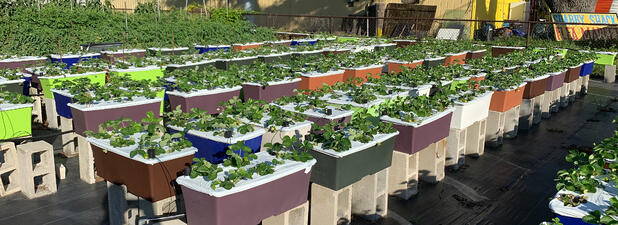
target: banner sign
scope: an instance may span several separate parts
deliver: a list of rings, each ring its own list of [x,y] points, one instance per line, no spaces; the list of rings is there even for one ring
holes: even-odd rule
[[[553,22],[576,23],[584,23],[603,24],[601,25],[584,25],[554,24],[554,31],[556,40],[560,41],[563,40],[578,40],[587,39],[591,38],[585,34],[589,32],[607,27],[602,25],[613,24],[618,24],[618,16],[614,13],[552,13],[551,16]]]

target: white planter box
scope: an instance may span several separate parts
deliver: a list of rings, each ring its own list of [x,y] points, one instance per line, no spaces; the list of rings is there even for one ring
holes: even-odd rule
[[[494,92],[490,91],[476,98],[471,101],[464,103],[459,102],[455,102],[455,109],[451,121],[451,128],[459,129],[463,129],[468,127],[474,123],[478,121],[482,120],[488,117],[489,107],[493,93]]]

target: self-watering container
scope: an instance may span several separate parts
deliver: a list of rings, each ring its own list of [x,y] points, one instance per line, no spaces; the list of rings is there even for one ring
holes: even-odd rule
[[[387,69],[388,73],[399,73],[403,71],[405,69],[413,69],[422,66],[424,62],[424,60],[420,59],[422,60],[417,60],[410,62],[399,61],[391,60],[386,62],[387,66]]]
[[[159,54],[164,55],[181,55],[186,54],[189,52],[189,48],[188,47],[168,48],[156,48],[152,47],[154,48],[148,48],[147,51],[148,55],[153,56],[155,56]]]
[[[147,51],[143,49],[120,49],[122,50],[110,51],[102,51],[101,54],[102,54],[101,58],[105,60],[110,62],[114,62],[118,60],[129,59],[127,58],[135,57],[140,58],[145,57]]]
[[[67,55],[54,54],[50,55],[50,59],[52,63],[63,63],[67,66],[63,69],[67,69],[70,68],[75,64],[82,61],[85,61],[96,58],[101,58],[101,54],[99,53],[88,53],[84,54],[65,54]]]
[[[308,90],[315,90],[321,88],[325,85],[333,85],[339,82],[344,82],[344,70],[338,70],[332,71],[322,73],[320,72],[313,72],[305,73],[301,74],[301,80],[300,84],[299,89]]]
[[[444,111],[435,113],[435,114],[426,118],[419,118],[419,122],[406,122],[399,119],[386,116],[382,116],[381,119],[385,122],[392,123],[394,127],[400,132],[395,141],[395,150],[407,154],[413,154],[422,150],[428,146],[449,136],[450,125],[454,109],[450,108]]]
[[[243,97],[245,100],[249,99],[262,100],[267,102],[271,102],[276,99],[286,96],[291,96],[295,94],[294,90],[298,89],[302,78],[294,78],[292,79],[287,79],[279,81],[275,81],[267,82],[266,86],[262,84],[250,82],[244,83],[242,85]]]
[[[15,57],[3,59],[0,60],[0,69],[17,69],[31,67],[38,65],[43,64],[47,61],[47,57],[31,56],[26,56],[22,57]]]
[[[501,90],[496,90],[492,96],[490,106],[491,111],[501,112],[505,112],[515,107],[520,105],[522,102],[525,87],[527,83],[523,83],[517,87],[513,87],[509,89]]]
[[[489,107],[493,93],[494,92],[490,91],[479,96],[468,102],[460,102],[456,101],[454,105],[454,109],[452,117],[451,122],[450,128],[460,129],[461,130],[466,128],[478,121],[480,121],[488,117]]]
[[[128,69],[113,68],[109,70],[110,76],[123,76],[127,75],[132,80],[152,80],[152,81],[160,79],[164,74],[166,67],[152,65],[152,66],[139,67],[127,68]]]
[[[166,93],[168,97],[171,108],[174,109],[180,105],[182,112],[189,112],[191,109],[196,108],[207,111],[210,114],[218,114],[224,109],[220,104],[240,95],[241,85],[228,88],[218,88],[207,90],[200,90],[187,93],[178,91],[167,91]]]
[[[557,72],[548,74],[551,76],[548,79],[547,84],[546,91],[552,91],[562,87],[563,84],[565,79],[566,73],[566,71],[561,71],[563,72]]]
[[[198,53],[201,54],[208,52],[215,51],[228,51],[231,49],[231,45],[195,45],[194,47],[197,51],[198,49]]]
[[[548,84],[550,75],[546,74],[547,75],[539,76],[534,78],[530,78],[525,80],[526,84],[523,95],[523,99],[531,99],[541,95],[545,93],[547,85]]]
[[[0,140],[29,136],[32,134],[31,126],[32,114],[32,104],[0,104]]]
[[[249,56],[251,57],[247,57],[228,59],[218,59],[215,63],[215,67],[219,69],[226,70],[230,68],[233,65],[241,66],[246,65],[250,65],[254,63],[259,58],[256,56]]]

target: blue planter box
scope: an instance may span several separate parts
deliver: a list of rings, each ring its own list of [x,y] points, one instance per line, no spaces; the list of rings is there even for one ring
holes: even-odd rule
[[[558,214],[556,214],[556,217],[559,218],[561,223],[565,225],[595,225],[593,224],[588,223],[584,222],[581,218],[576,218],[563,216]]]
[[[218,46],[195,46],[195,49],[198,50],[198,53],[201,54],[208,52],[221,50],[228,51],[231,49],[231,46],[227,45],[222,45]]]
[[[208,161],[215,164],[222,163],[227,157],[226,150],[227,152],[229,146],[239,141],[243,141],[245,145],[252,149],[252,152],[259,152],[261,147],[263,133],[267,132],[263,129],[257,128],[253,132],[242,135],[236,135],[231,138],[226,138],[218,136],[213,136],[211,132],[203,132],[191,130],[184,136],[193,144],[193,146],[199,150],[195,154],[195,158],[204,158]],[[171,127],[170,133],[178,132],[181,128]]]
[[[68,105],[69,103],[73,103],[72,101],[72,97],[59,93],[55,91],[53,92],[54,96],[54,99],[56,107],[57,114],[60,116],[71,119],[72,117],[71,109]]]
[[[101,54],[97,53],[89,53],[91,54],[77,55],[54,55],[56,54],[51,55],[51,62],[54,63],[65,63],[66,65],[67,66],[63,69],[68,69],[72,67],[75,64],[81,61],[86,61],[90,59],[99,58],[101,58]]]
[[[22,78],[24,79],[23,86],[23,95],[28,96],[30,96],[30,92],[29,90],[31,86],[32,78],[31,76],[26,76]]]
[[[594,67],[594,60],[593,62],[585,63],[582,66],[580,72],[580,76],[586,76],[592,74]]]
[[[318,40],[316,39],[312,40],[293,40],[290,45],[292,46],[305,45],[314,45],[316,44]]]

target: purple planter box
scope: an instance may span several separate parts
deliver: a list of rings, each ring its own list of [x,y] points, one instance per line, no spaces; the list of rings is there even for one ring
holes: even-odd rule
[[[181,106],[181,110],[184,112],[189,112],[192,108],[196,108],[207,111],[207,113],[212,114],[217,114],[221,112],[223,108],[220,104],[240,95],[241,86],[238,86],[230,88],[219,88],[211,90],[201,90],[196,92],[188,93],[184,93],[173,91],[167,91],[166,93],[169,98],[170,105],[172,109],[176,109],[177,106]]]
[[[562,86],[565,79],[566,73],[566,71],[562,71],[564,72],[559,72],[550,74],[550,76],[547,81],[547,87],[546,91],[552,91],[557,89],[561,87]]]
[[[200,178],[192,179],[186,176],[178,178],[177,182],[181,185],[186,211],[188,224],[195,225],[249,225],[258,224],[263,220],[269,217],[280,214],[307,202],[309,190],[310,169],[315,160],[304,163],[295,163],[295,166],[284,171],[278,171],[276,167],[276,173],[254,179],[242,184],[240,183],[230,190],[222,190],[212,191],[207,182]],[[308,166],[297,166],[299,164]]]
[[[304,112],[299,112],[294,109],[294,105],[290,104],[283,106],[278,106],[285,110],[303,114],[303,115],[307,116],[307,120],[308,120],[318,125],[322,126],[328,124],[326,123],[334,122],[343,124],[349,122],[353,113],[354,112],[350,110],[346,111],[342,111],[334,109],[332,115],[327,115],[322,112],[311,109]]]
[[[103,51],[101,52],[102,56],[101,58],[105,60],[110,62],[114,62],[117,60],[127,59],[133,57],[135,57],[140,58],[145,57],[146,51],[147,50],[133,49],[125,49],[127,50],[109,51]]]
[[[147,112],[153,112],[158,117],[161,110],[162,98],[155,99],[138,100],[131,102],[118,104],[100,105],[80,105],[72,103],[68,104],[71,109],[71,113],[73,117],[73,122],[74,130],[77,134],[86,136],[83,133],[88,130],[97,132],[99,129],[99,125],[107,121],[123,118],[129,118],[138,121],[145,117]]]
[[[242,85],[243,93],[243,97],[245,100],[249,99],[262,100],[267,102],[271,102],[274,100],[284,96],[291,96],[295,94],[293,90],[298,89],[301,78],[294,78],[296,79],[273,82],[268,82],[268,86],[263,86],[257,83],[246,83]]]
[[[453,112],[453,109],[449,109],[436,114],[417,123],[409,123],[393,118],[385,116],[381,117],[383,121],[393,123],[394,127],[399,131],[399,135],[396,137],[395,144],[395,151],[397,151],[408,154],[413,154],[420,151],[430,145],[449,136],[450,125]]]
[[[27,56],[27,57],[10,58],[6,59],[0,60],[0,69],[21,69],[45,63],[47,59],[48,58],[42,57]]]

